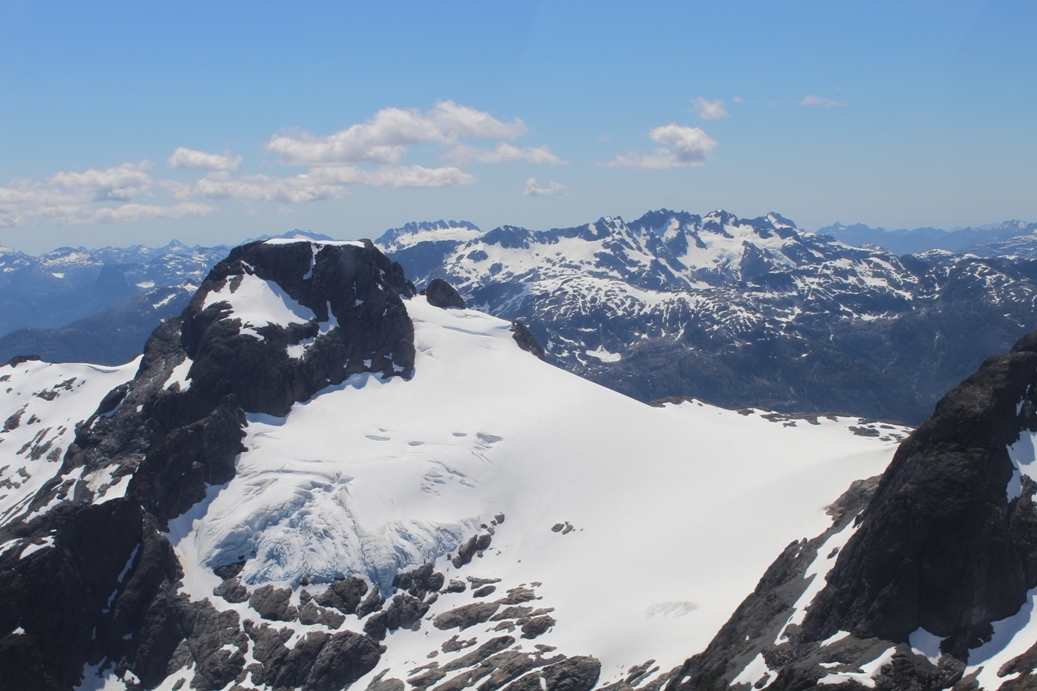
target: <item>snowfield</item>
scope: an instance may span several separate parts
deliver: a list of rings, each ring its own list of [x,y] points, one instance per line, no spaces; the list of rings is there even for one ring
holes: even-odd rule
[[[114,367],[75,363],[49,363],[33,360],[0,367],[0,411],[4,419],[0,433],[0,529],[14,518],[25,514],[34,495],[49,480],[59,474],[65,451],[75,438],[75,425],[91,416],[104,396],[112,389],[132,379],[140,362],[138,358],[126,364]],[[87,478],[95,492],[112,479],[106,478]],[[108,490],[104,496],[112,497]]]
[[[904,428],[881,429],[881,438],[852,434],[857,418],[771,421],[757,411],[740,413],[693,402],[652,408],[541,362],[516,346],[508,322],[472,310],[438,309],[419,296],[405,303],[415,326],[416,370],[411,381],[359,374],[295,407],[284,419],[252,414],[234,480],[210,490],[209,498],[170,525],[169,536],[186,571],[184,587],[193,599],[210,598],[219,609],[235,608],[255,620],[246,603],[231,606],[211,594],[221,582],[211,568],[248,557],[241,579],[251,588],[266,583],[292,586],[294,605],[303,586],[314,593],[335,576],[361,574],[387,592],[396,572],[430,561],[449,578],[499,579],[496,591],[537,583],[538,607],[551,609],[557,625],[535,641],[571,655],[590,654],[602,660],[602,684],[624,676],[630,666],[650,660],[665,673],[705,646],[788,542],[822,533],[831,523],[824,510],[856,479],[882,473]],[[474,601],[467,592],[439,597],[419,631],[398,629],[385,642],[389,648],[370,677],[388,668],[401,677],[456,632],[436,630],[429,621],[442,612]],[[468,565],[456,570],[448,560],[461,543],[502,513],[490,547]],[[491,622],[462,632],[480,639],[500,635]],[[348,619],[344,627],[361,630],[363,621]],[[291,623],[299,635],[315,627]]]

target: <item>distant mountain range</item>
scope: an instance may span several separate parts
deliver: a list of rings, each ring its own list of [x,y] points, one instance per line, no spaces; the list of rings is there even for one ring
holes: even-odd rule
[[[1022,221],[1012,220],[996,225],[960,228],[949,231],[930,227],[890,230],[883,228],[873,228],[863,224],[846,225],[838,223],[817,230],[817,234],[827,234],[849,245],[882,247],[899,254],[912,254],[934,249],[942,249],[955,252],[972,251],[988,256],[1011,253],[1000,249],[1001,243],[1024,236],[1032,236],[1037,230],[1037,223],[1027,223]],[[1033,243],[1033,237],[1025,237],[1023,241],[1029,248]],[[985,247],[990,245],[998,245],[998,247]]]
[[[747,220],[721,210],[703,216],[663,209],[629,223],[612,217],[577,227],[535,231],[506,225],[486,232],[471,223],[447,221],[414,223],[385,232],[376,243],[402,264],[419,288],[438,276],[455,285],[469,304],[504,318],[525,320],[545,345],[550,362],[641,400],[691,396],[729,407],[761,405],[780,411],[842,412],[913,423],[924,419],[937,399],[989,355],[1005,349],[1037,323],[1037,235],[1018,222],[945,234],[961,238],[1011,237],[958,254],[942,248],[904,256],[878,248],[858,248],[832,238],[844,232],[807,233],[778,214]],[[57,250],[37,258],[10,252],[2,255],[3,300],[14,305],[5,318],[33,325],[0,337],[0,361],[31,352],[47,359],[118,364],[139,353],[151,328],[185,309],[190,293],[228,248],[187,248],[176,243],[161,249]],[[326,241],[327,236],[293,230],[283,236]]]
[[[141,245],[125,248],[107,247],[95,249],[79,248],[61,248],[34,257],[8,248],[0,248],[0,336],[21,328],[57,328],[102,310],[111,308],[124,299],[140,295],[154,288],[181,285],[198,286],[214,264],[227,254],[229,246],[189,247],[174,241],[164,247],[151,248]]]
[[[125,363],[140,353],[146,338],[159,322],[180,314],[211,268],[228,254],[230,246],[190,247],[174,241],[161,248],[144,247],[60,248],[35,257],[0,246],[0,363],[18,354],[37,354],[49,361],[80,361],[111,365]],[[329,237],[304,231],[291,231],[278,237],[302,237],[319,240]]]
[[[702,216],[665,210],[653,211],[632,222],[610,217],[579,227],[534,231],[508,225],[485,232],[468,223],[413,224],[389,231],[376,241],[419,285],[440,276],[456,286],[469,305],[506,318],[526,320],[545,345],[550,361],[643,401],[691,395],[725,407],[759,404],[781,411],[847,412],[914,423],[926,418],[937,398],[994,352],[1004,350],[1037,324],[1037,264],[1029,259],[955,254],[944,250],[901,256],[879,248],[862,249],[801,229],[777,214],[746,220],[720,210]]]

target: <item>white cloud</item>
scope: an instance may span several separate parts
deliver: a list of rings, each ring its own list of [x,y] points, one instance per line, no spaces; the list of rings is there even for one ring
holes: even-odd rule
[[[211,171],[233,171],[238,169],[242,161],[242,156],[231,157],[229,152],[218,154],[189,149],[185,147],[178,147],[167,160],[170,167]]]
[[[46,179],[48,183],[75,193],[84,193],[89,195],[93,201],[129,201],[147,190],[153,181],[147,171],[153,166],[146,160],[137,164],[127,163],[101,171],[92,169],[82,172],[59,172]]]
[[[705,120],[711,120],[724,118],[728,116],[721,100],[709,101],[702,97],[698,97],[693,101],[695,110],[700,117]]]
[[[184,182],[171,180],[160,180],[155,183],[166,191],[174,198],[180,200],[185,200],[190,198],[194,193],[193,185]]]
[[[128,222],[153,219],[176,219],[191,216],[203,216],[212,212],[215,208],[206,204],[184,202],[172,206],[154,205],[147,205],[130,203],[115,207],[103,207],[94,211],[88,221],[111,222]]]
[[[807,106],[811,106],[829,108],[839,106],[846,106],[850,105],[847,101],[830,99],[821,97],[814,95],[807,95],[802,100],[800,105]]]
[[[428,114],[429,118],[438,125],[450,142],[460,138],[485,139],[514,139],[526,133],[527,129],[523,122],[517,118],[511,123],[503,123],[485,112],[456,104],[450,100],[438,102]]]
[[[0,188],[0,226],[17,226],[39,220],[62,224],[135,221],[205,215],[216,209],[210,202],[231,199],[288,204],[345,197],[355,184],[385,188],[431,188],[475,184],[476,177],[462,169],[460,162],[566,164],[546,146],[519,147],[507,142],[526,133],[526,125],[518,118],[506,123],[487,112],[443,100],[428,110],[384,108],[368,120],[323,138],[309,135],[274,135],[266,147],[280,156],[281,162],[306,166],[298,175],[238,174],[243,158],[226,151],[221,154],[179,147],[166,159],[170,168],[207,171],[194,181],[152,178],[153,165],[147,160],[99,170],[63,171],[41,180],[17,179]],[[458,164],[433,167],[399,164],[410,147],[427,144],[441,145]],[[553,182],[546,189],[533,185],[529,194],[558,194],[565,187]],[[472,140],[498,140],[484,148],[469,145]]]
[[[365,173],[360,182],[381,187],[440,187],[473,184],[476,180],[475,176],[464,172],[455,167],[426,168],[421,166],[409,166],[405,167],[386,167],[370,171],[361,171]]]
[[[739,104],[743,104],[745,103],[744,99],[741,96],[737,95],[732,98],[732,99],[735,103]]]
[[[486,163],[528,162],[537,164],[562,165],[568,163],[554,154],[547,146],[520,148],[506,142],[500,142],[495,149],[486,149],[465,145],[460,145],[447,152],[446,157],[458,161],[476,161]]]
[[[526,185],[523,194],[526,196],[555,196],[565,194],[567,187],[555,181],[550,181],[546,187],[538,185],[535,178],[531,177],[526,180]]]
[[[664,146],[656,149],[652,154],[644,154],[633,152],[625,156],[621,155],[604,165],[633,167],[649,169],[664,169],[678,167],[704,165],[709,159],[712,150],[717,146],[717,142],[700,129],[673,123],[650,130],[649,137]]]
[[[37,219],[43,219],[63,225],[103,222],[122,222],[162,218],[175,218],[204,215],[214,210],[210,205],[186,202],[173,205],[143,204],[132,201],[140,196],[146,195],[155,183],[146,171],[151,168],[151,163],[144,161],[136,164],[128,163],[103,170],[89,169],[83,172],[62,171],[42,181],[23,179],[14,180],[5,187],[0,187],[0,226],[19,226]]]
[[[388,188],[413,187],[440,187],[475,183],[475,177],[454,167],[427,168],[420,166],[385,166],[371,170],[353,166],[323,166],[295,176],[281,177],[262,175],[250,175],[234,178],[224,173],[210,174],[196,183],[196,190],[202,197],[213,200],[232,199],[243,199],[255,201],[275,201],[287,204],[340,198],[349,194],[348,185],[359,184]]]
[[[195,189],[202,197],[211,200],[241,199],[254,201],[279,202],[287,204],[344,197],[349,192],[343,185],[334,183],[329,184],[310,180],[304,175],[284,178],[264,175],[250,175],[233,178],[224,173],[213,173],[196,182]]]
[[[274,135],[267,144],[267,149],[279,155],[284,162],[299,165],[318,165],[367,162],[388,164],[397,163],[411,146],[429,143],[454,143],[461,139],[513,139],[528,131],[520,118],[506,124],[485,112],[443,100],[432,109],[423,113],[416,109],[385,108],[379,111],[367,122],[355,125],[325,137],[304,134],[299,136]]]

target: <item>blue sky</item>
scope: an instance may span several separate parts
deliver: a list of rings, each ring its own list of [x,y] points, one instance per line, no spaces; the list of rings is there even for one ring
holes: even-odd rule
[[[0,0],[0,244],[34,252],[70,245],[238,242],[247,237],[301,227],[339,237],[373,236],[411,220],[468,219],[485,228],[507,223],[537,228],[578,224],[609,214],[631,219],[662,206],[702,213],[721,207],[745,218],[776,210],[810,230],[837,221],[896,227],[976,225],[1013,218],[1037,221],[1037,52],[1033,48],[1037,3],[871,2],[295,2],[117,2],[71,3]]]

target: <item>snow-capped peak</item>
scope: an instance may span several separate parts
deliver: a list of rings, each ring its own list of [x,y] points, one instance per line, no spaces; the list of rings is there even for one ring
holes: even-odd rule
[[[377,243],[382,247],[404,248],[420,242],[429,241],[466,241],[480,235],[482,231],[475,225],[466,221],[448,221],[441,220],[432,222],[410,222],[401,227],[389,229],[378,238]]]

